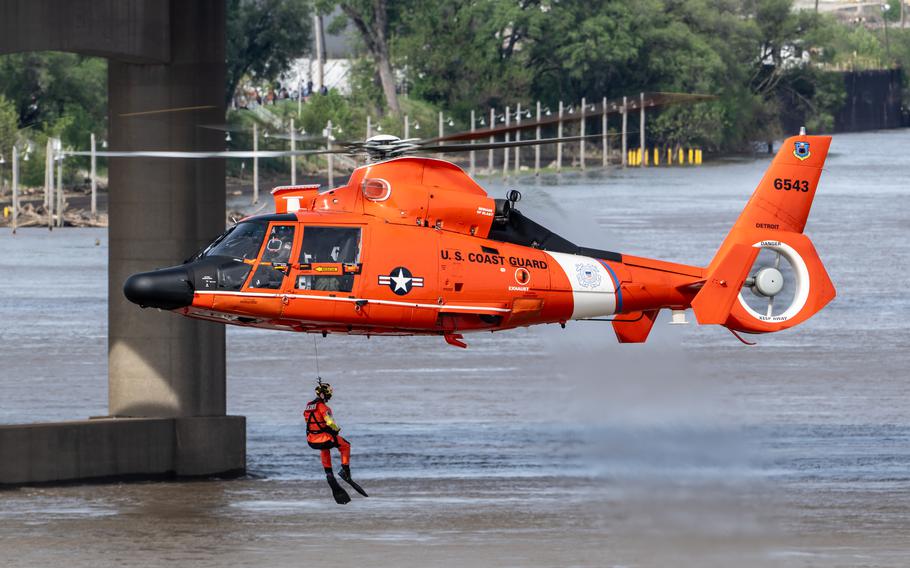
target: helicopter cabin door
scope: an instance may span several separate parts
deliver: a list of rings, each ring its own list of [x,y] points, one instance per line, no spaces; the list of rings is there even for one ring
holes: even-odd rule
[[[294,249],[297,222],[274,222],[269,225],[267,236],[253,265],[250,276],[243,289],[244,293],[237,311],[248,313],[252,316],[259,316],[259,319],[271,319],[280,317],[283,304],[282,291],[291,269],[290,263]]]
[[[283,314],[290,318],[317,321],[334,318],[338,313],[355,310],[354,300],[360,289],[364,228],[360,225],[308,225],[302,226],[303,236],[299,252],[296,256],[290,293],[290,302],[285,306]]]

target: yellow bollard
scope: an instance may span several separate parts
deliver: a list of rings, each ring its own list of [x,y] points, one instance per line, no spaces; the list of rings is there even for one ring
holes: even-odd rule
[[[678,159],[677,161],[679,165],[684,165],[684,153],[682,147],[678,148]]]
[[[658,148],[655,147],[653,150],[653,165],[655,166],[659,166],[659,152]]]
[[[648,167],[649,163],[649,154],[647,150],[643,150],[643,165]]]
[[[666,150],[667,150],[667,163],[668,167],[673,165],[673,160],[672,149],[668,147]]]
[[[688,164],[691,165],[694,163],[694,154],[693,149],[689,148],[687,154],[688,160]]]
[[[702,150],[700,149],[696,149],[695,154],[696,165],[701,165],[702,163]]]
[[[4,218],[8,218],[10,215],[10,208],[9,206],[5,206],[3,210],[3,216]]]

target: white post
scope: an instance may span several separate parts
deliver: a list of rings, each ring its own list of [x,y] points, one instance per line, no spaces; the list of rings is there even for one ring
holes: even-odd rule
[[[45,181],[45,186],[44,205],[46,210],[49,211],[52,203],[51,199],[53,184],[53,152],[52,139],[48,137],[46,146]]]
[[[330,189],[334,187],[334,157],[332,153],[327,154],[328,170],[328,185]],[[327,123],[327,136],[326,149],[331,151],[332,141],[332,135],[333,129],[331,119]]]
[[[608,166],[608,129],[607,98],[603,96],[602,105],[602,167],[605,168]]]
[[[520,153],[519,148],[517,145],[514,150],[514,168],[516,176],[520,173]],[[521,119],[521,115],[522,111],[520,102],[516,107],[516,125],[520,125]],[[520,130],[516,130],[515,135],[515,140],[516,142],[521,140]]]
[[[57,190],[57,227],[64,227],[65,206],[66,204],[63,188],[63,170],[64,156],[62,150],[62,140],[58,139],[57,142],[58,147],[61,151],[57,157],[58,161]]]
[[[15,235],[17,228],[18,206],[19,161],[18,156],[18,149],[14,143],[12,150],[12,216],[11,221],[12,231]]]
[[[586,122],[585,118],[586,114],[586,98],[582,97],[581,102],[580,132],[581,137],[580,142],[580,166],[583,171],[585,168],[585,139],[584,141]]]
[[[252,204],[257,204],[259,197],[259,185],[258,154],[257,156],[258,148],[258,126],[255,122],[253,126],[253,191]]]
[[[475,151],[471,150],[469,154],[469,174],[472,178],[475,174]],[[475,112],[472,108],[470,115],[471,126],[470,127],[470,131],[473,132],[476,130],[475,123]],[[472,137],[471,144],[474,144],[474,140]]]
[[[48,161],[46,169],[47,191],[47,201],[48,229],[52,232],[54,224],[55,194],[55,183],[54,172],[55,170],[56,140],[49,137],[47,152]]]
[[[294,119],[290,119],[290,148],[292,152],[296,151],[296,140],[295,123]],[[291,185],[296,185],[296,156],[293,154],[290,158],[291,166]]]
[[[438,137],[441,138],[444,136],[444,114],[441,110],[438,114]]]
[[[367,115],[366,120],[366,132],[365,139],[369,139],[372,135],[372,122],[371,115]]]
[[[563,116],[563,102],[559,101],[558,113],[557,136],[558,139],[561,139],[563,135],[563,124],[562,120]],[[561,172],[562,164],[562,143],[557,141],[557,172]]]
[[[536,120],[538,124],[536,128],[536,137],[535,139],[539,141],[541,137],[541,128],[539,123],[541,119],[541,104],[539,99],[536,104]],[[534,166],[535,176],[539,175],[540,163],[540,143],[535,146],[535,157]]]
[[[494,151],[491,147],[488,152],[488,173],[492,174],[494,167]],[[495,109],[491,107],[490,112],[490,118],[489,127],[492,131],[495,127]],[[495,136],[491,135],[488,141],[492,144],[495,140]]]
[[[504,151],[503,174],[505,178],[508,174],[510,157],[509,154],[509,148],[505,146]],[[507,129],[510,125],[510,107],[506,106],[505,108],[504,123]],[[504,142],[510,142],[510,136],[507,131],[504,135]]]
[[[646,140],[645,135],[645,106],[644,95],[643,91],[640,95],[640,150],[641,162],[640,166],[642,167],[646,166],[645,153]]]
[[[91,188],[91,214],[93,218],[97,216],[97,168],[96,163],[97,159],[96,152],[96,138],[93,132],[90,138],[91,151],[90,166]]]
[[[410,126],[409,115],[405,115],[404,118],[404,127],[403,132],[404,136],[402,136],[406,139],[409,138],[410,132]]]
[[[622,145],[622,166],[626,167],[628,162],[627,132],[627,122],[628,114],[627,97],[623,96],[622,113],[622,131],[621,135]]]

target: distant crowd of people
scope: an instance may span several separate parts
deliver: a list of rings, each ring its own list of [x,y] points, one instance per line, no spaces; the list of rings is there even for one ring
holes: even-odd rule
[[[265,105],[272,105],[281,100],[289,99],[296,100],[300,96],[305,103],[315,94],[313,81],[309,79],[299,94],[296,89],[290,90],[285,86],[278,84],[265,87],[247,86],[240,86],[235,93],[232,103],[233,108],[240,108],[247,109]],[[328,95],[328,87],[324,85],[319,89],[318,94],[323,95]]]

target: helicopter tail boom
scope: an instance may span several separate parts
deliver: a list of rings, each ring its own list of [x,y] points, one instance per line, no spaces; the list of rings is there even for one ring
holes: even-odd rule
[[[837,293],[811,241],[803,232],[831,141],[829,136],[807,136],[802,134],[785,141],[748,203],[706,270],[706,278],[702,287],[690,304],[700,324],[720,324],[732,330],[750,333],[764,333],[786,329],[806,320],[823,308]]]

